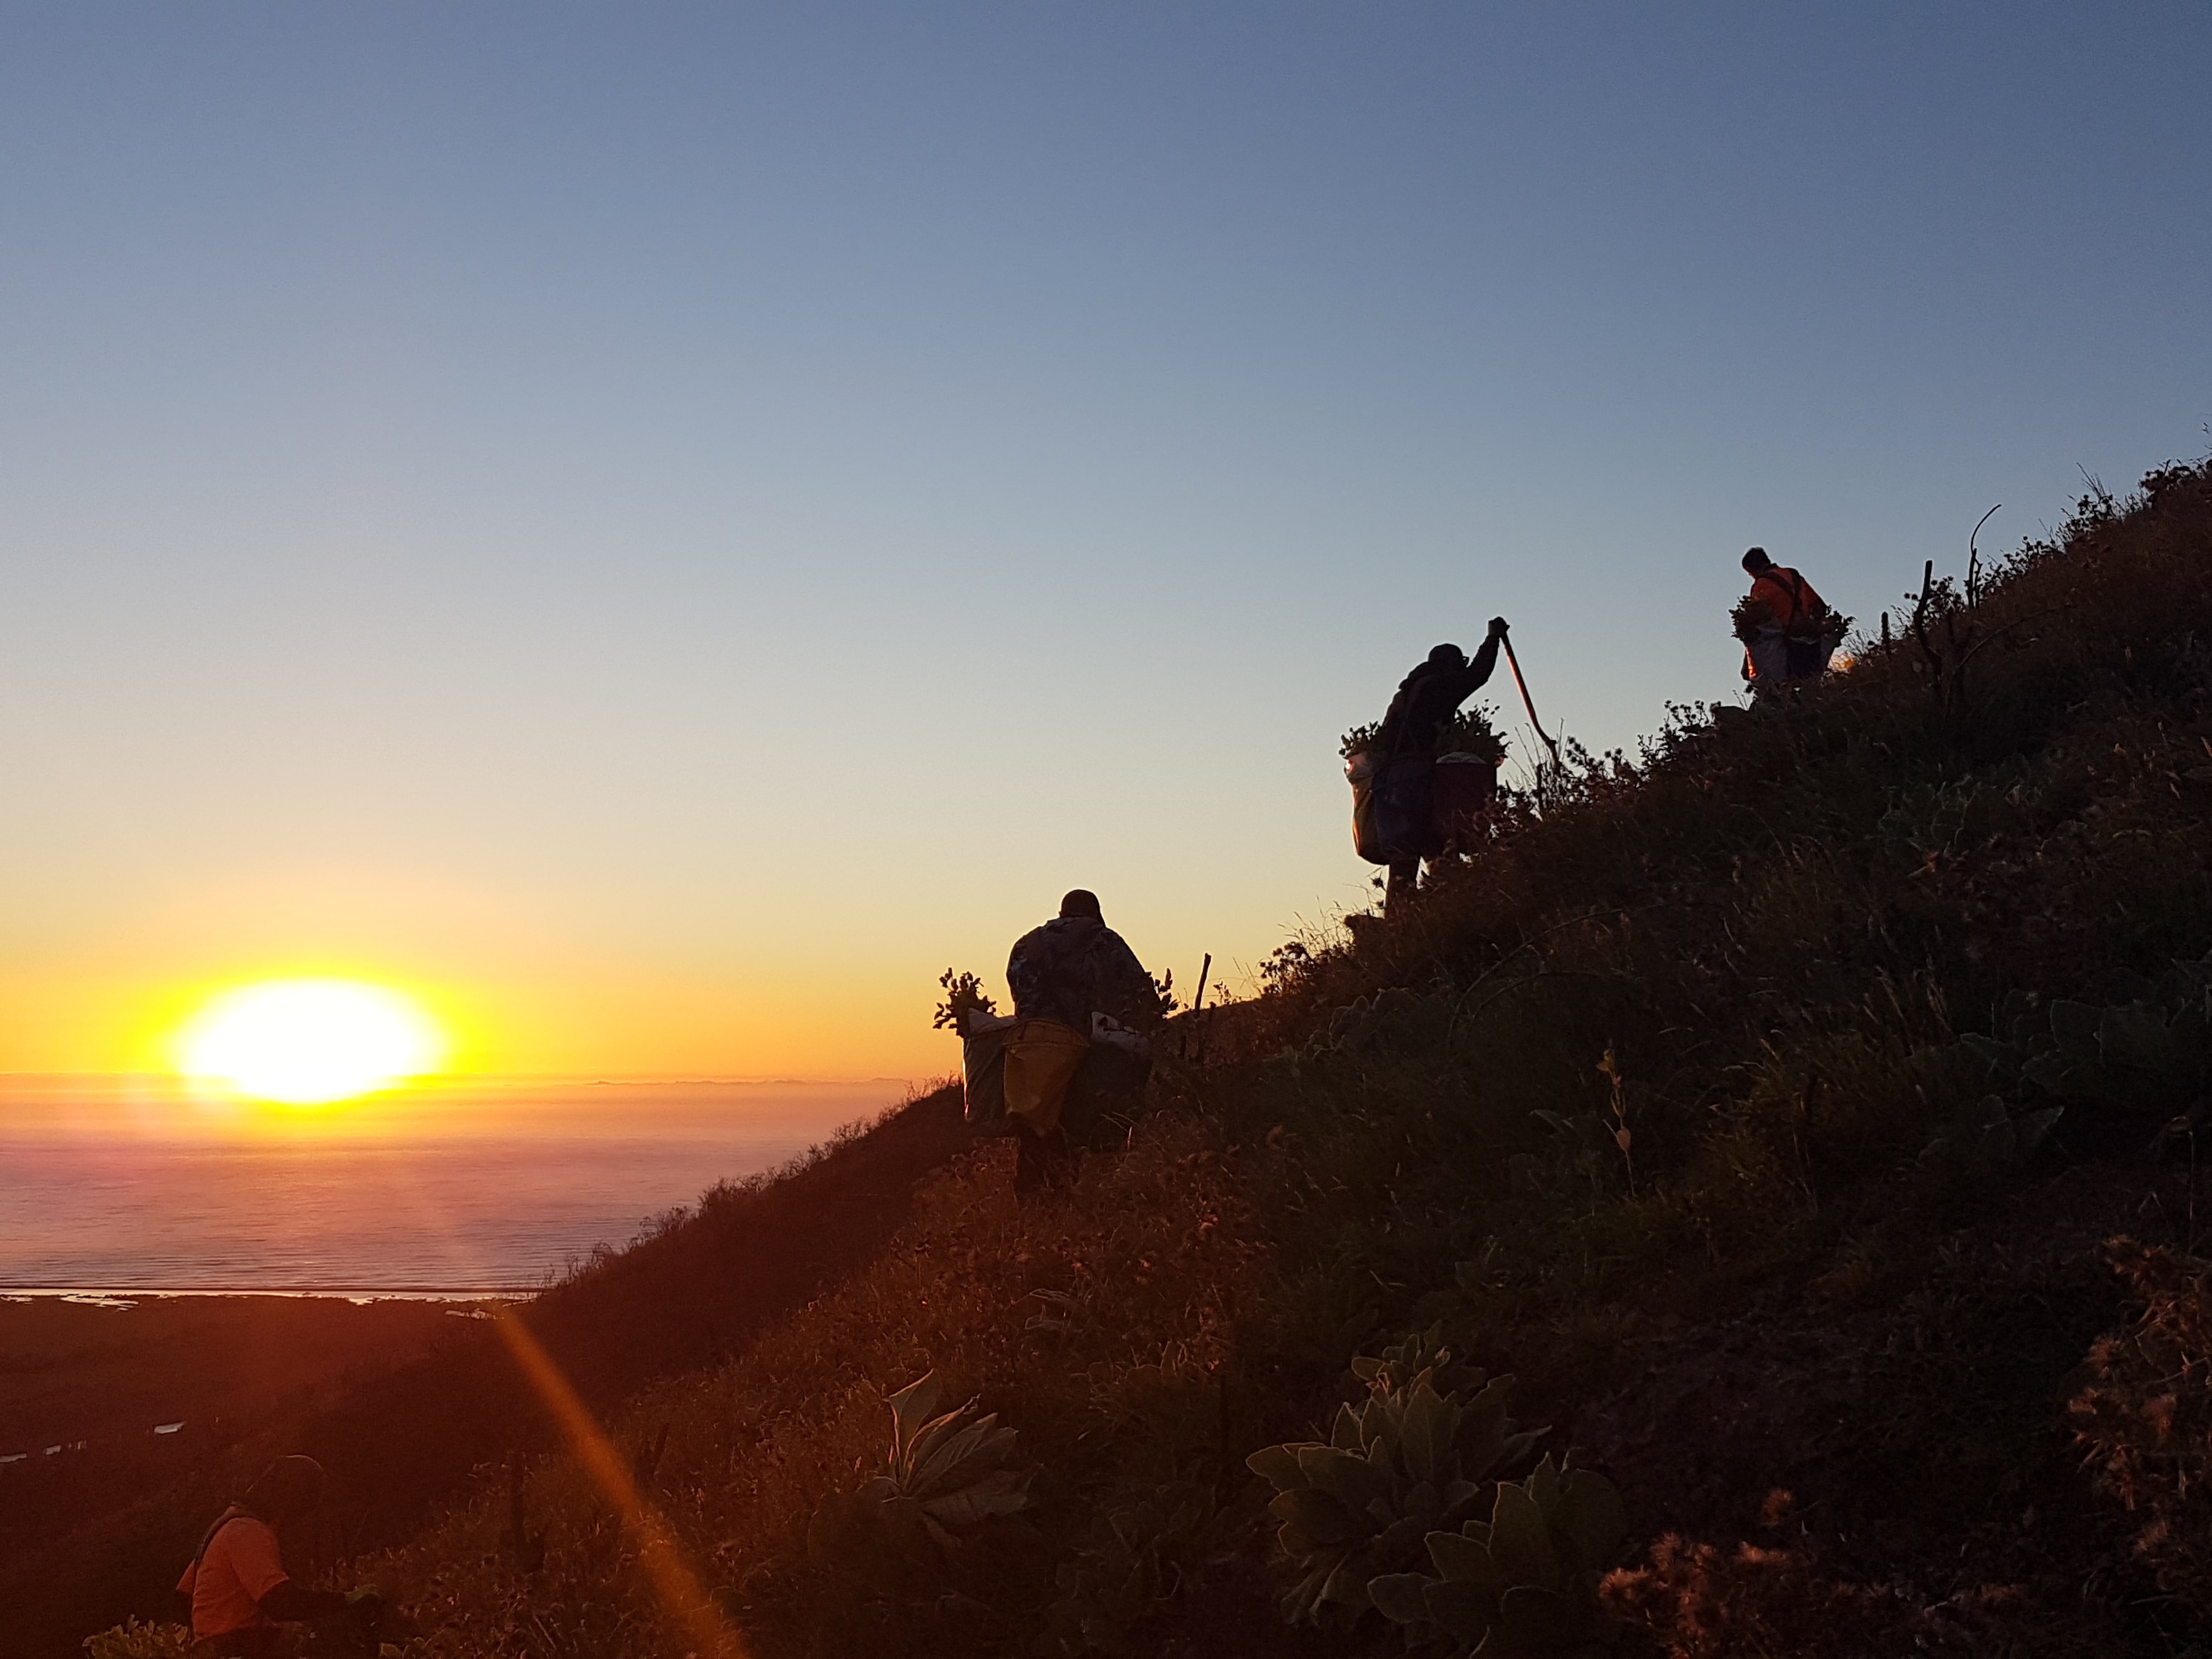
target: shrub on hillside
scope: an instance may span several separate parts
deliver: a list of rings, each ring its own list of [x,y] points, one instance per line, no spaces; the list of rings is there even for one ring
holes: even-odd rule
[[[1732,1551],[1669,1534],[1652,1545],[1650,1565],[1616,1571],[1606,1577],[1599,1593],[1611,1617],[1669,1659],[1866,1659],[1868,1656],[1933,1652],[1996,1659],[1997,1656],[2080,1650],[2065,1636],[2040,1640],[2014,1593],[2002,1589],[1970,1592],[1930,1607],[1894,1586],[1854,1583],[1826,1572],[1814,1550],[1763,1548],[1745,1541]]]
[[[148,1622],[143,1624],[133,1616],[124,1624],[87,1638],[82,1644],[89,1659],[188,1659],[196,1648],[192,1634],[188,1626]]]
[[[2134,1545],[2164,1588],[2201,1617],[2212,1618],[2212,1264],[2122,1237],[2107,1247],[2114,1267],[2143,1309],[2134,1326],[2100,1339],[2087,1358],[2095,1381],[2070,1403],[2069,1415],[2096,1484],[2142,1522]]]

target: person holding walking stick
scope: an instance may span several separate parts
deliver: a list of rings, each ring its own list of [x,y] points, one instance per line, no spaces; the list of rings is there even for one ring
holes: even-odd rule
[[[1485,640],[1471,660],[1455,644],[1439,644],[1401,682],[1368,753],[1372,775],[1373,836],[1389,866],[1385,912],[1404,902],[1416,889],[1421,860],[1441,854],[1433,827],[1434,766],[1437,738],[1466,700],[1489,681],[1509,627],[1504,617],[1492,617]]]

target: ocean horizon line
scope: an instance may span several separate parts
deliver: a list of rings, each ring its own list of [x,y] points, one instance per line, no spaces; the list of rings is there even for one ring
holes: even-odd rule
[[[496,1085],[590,1086],[593,1085],[849,1087],[884,1085],[914,1085],[933,1079],[910,1074],[887,1073],[862,1076],[818,1076],[709,1074],[690,1070],[630,1073],[611,1071],[434,1073],[376,1093],[392,1094],[453,1085]],[[192,1079],[175,1073],[158,1071],[0,1071],[0,1090],[15,1084],[89,1083],[94,1082],[157,1084],[189,1089]]]

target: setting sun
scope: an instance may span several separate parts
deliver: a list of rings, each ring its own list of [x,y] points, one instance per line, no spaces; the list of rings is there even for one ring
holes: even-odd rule
[[[443,1030],[414,1000],[386,987],[338,979],[298,979],[258,983],[229,992],[205,1005],[180,1033],[178,1047],[180,1070],[193,1078],[264,1100],[300,1105],[327,1103],[374,1091],[438,1069],[447,1046]]]

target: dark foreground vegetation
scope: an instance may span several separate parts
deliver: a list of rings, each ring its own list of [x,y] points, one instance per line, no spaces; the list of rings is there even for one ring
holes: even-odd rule
[[[1017,1208],[1001,1144],[957,1152],[794,1310],[705,1328],[715,1289],[744,1264],[704,1245],[728,1219],[716,1206],[592,1275],[598,1312],[562,1329],[599,1420],[491,1470],[408,1545],[346,1567],[400,1598],[422,1631],[409,1655],[1192,1654],[2187,1655],[2211,1634],[2212,1198],[2197,1191],[2212,1036],[2212,471],[2164,470],[2125,502],[2094,494],[2064,529],[1960,592],[1933,584],[1828,684],[1771,711],[1685,711],[1638,757],[1582,757],[1407,914],[1285,947],[1255,997],[1182,1024],[1152,1110],[1064,1196]],[[690,1343],[631,1364],[616,1309],[694,1297]]]

